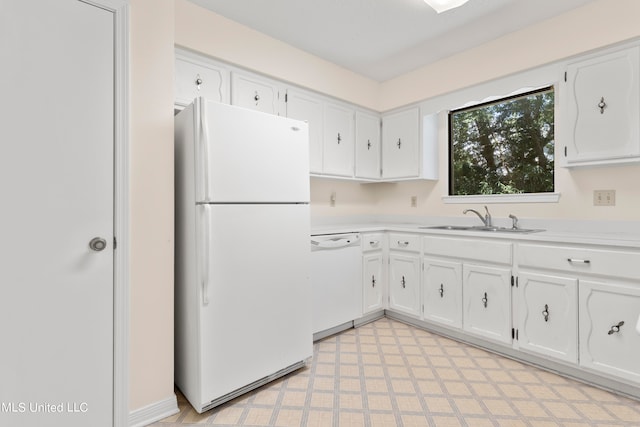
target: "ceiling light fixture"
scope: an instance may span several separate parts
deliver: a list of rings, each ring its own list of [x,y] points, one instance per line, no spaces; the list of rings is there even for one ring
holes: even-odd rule
[[[461,6],[469,0],[424,0],[427,4],[435,10],[438,14],[457,7]]]

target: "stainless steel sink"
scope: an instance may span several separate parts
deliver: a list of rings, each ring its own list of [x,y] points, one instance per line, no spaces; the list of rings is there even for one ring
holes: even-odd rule
[[[508,227],[486,226],[472,226],[450,225],[438,225],[436,226],[424,226],[418,228],[425,229],[443,230],[462,231],[474,231],[495,232],[518,233],[531,233],[545,231],[541,229],[535,229],[513,228]]]

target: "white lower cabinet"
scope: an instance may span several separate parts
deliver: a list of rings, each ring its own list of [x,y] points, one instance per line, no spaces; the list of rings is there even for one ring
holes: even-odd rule
[[[383,256],[381,252],[363,255],[363,314],[365,314],[383,309],[383,304],[384,288],[385,282],[383,278]]]
[[[462,328],[462,264],[459,262],[455,262],[425,257],[423,267],[423,310],[424,320],[433,322],[451,327],[458,328]]]
[[[463,330],[471,334],[508,344],[512,342],[511,329],[511,270],[506,268],[468,264],[463,264]]]
[[[420,258],[418,254],[407,254],[391,253],[389,259],[389,308],[393,310],[397,310],[410,315],[420,316]]]
[[[580,339],[580,366],[629,381],[640,383],[640,334],[635,330],[635,326],[640,316],[640,286],[637,282],[632,284],[581,280],[579,293]]]
[[[523,350],[573,363],[577,363],[577,336],[578,324],[577,301],[578,283],[577,279],[546,274],[521,272],[518,277],[518,284],[516,288],[517,300],[516,330],[518,347]]]

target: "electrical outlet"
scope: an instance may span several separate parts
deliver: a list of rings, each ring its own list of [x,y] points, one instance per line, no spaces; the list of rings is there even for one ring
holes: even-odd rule
[[[615,206],[615,190],[594,190],[593,195],[593,202],[594,206]]]
[[[417,207],[417,196],[411,196],[410,203],[411,203],[411,207]]]

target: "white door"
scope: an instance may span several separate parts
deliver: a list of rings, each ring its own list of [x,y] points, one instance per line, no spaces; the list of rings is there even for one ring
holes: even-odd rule
[[[0,213],[0,324],[2,328],[2,349],[0,353],[0,425],[17,427],[46,426],[111,426],[113,418],[113,203],[114,17],[112,13],[77,0],[39,1],[3,0],[0,4],[0,91],[3,101],[0,105],[0,128],[3,134],[0,149],[0,195],[2,202]],[[104,250],[92,250],[88,244],[96,237],[104,240]]]
[[[458,328],[462,327],[462,263],[447,261],[437,259],[425,258],[424,262],[423,291],[424,319],[436,322]]]
[[[232,72],[231,83],[232,88],[231,92],[232,104],[238,106],[276,115],[280,114],[280,108],[279,89],[271,82],[260,79],[252,76],[244,75]]]
[[[238,107],[209,101],[199,98],[197,103],[198,109],[197,113],[204,116],[204,124],[197,129],[202,133],[196,144],[196,163],[198,170],[196,180],[196,202],[309,202],[308,132],[306,123],[296,120]]]
[[[380,117],[360,112],[356,112],[355,130],[355,176],[359,178],[376,179],[380,178]]]
[[[338,105],[330,104],[325,104],[323,143],[323,173],[330,175],[344,176],[351,177],[354,173],[354,111]]]
[[[511,343],[511,287],[510,282],[511,274],[510,270],[504,268],[464,264],[463,269],[463,329],[468,332],[504,343]]]
[[[419,143],[419,110],[418,107],[385,116],[382,119],[383,124],[382,131],[382,178],[401,178],[414,177],[419,175],[420,156]]]
[[[376,252],[363,255],[363,313],[366,314],[383,308],[383,294],[384,284],[382,271],[383,261],[383,257],[381,252]]]
[[[389,295],[390,299],[389,304],[391,309],[395,309],[410,314],[417,316],[420,314],[420,260],[417,255],[410,255],[390,254],[390,261],[389,288]]]
[[[303,93],[292,91],[287,91],[287,104],[286,109],[287,113],[287,117],[308,122],[309,138],[309,167],[311,173],[322,173],[323,169],[323,125],[324,121],[323,110],[323,103],[319,98]]]

